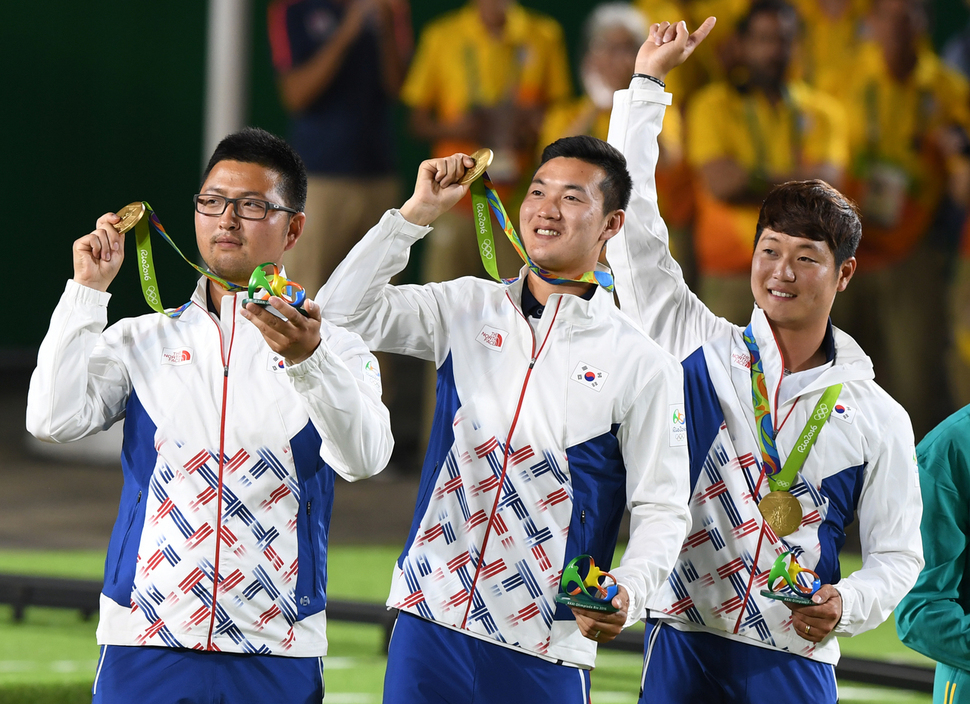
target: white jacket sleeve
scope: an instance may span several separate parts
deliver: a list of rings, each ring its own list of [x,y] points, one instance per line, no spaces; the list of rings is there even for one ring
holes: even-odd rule
[[[448,341],[448,318],[445,312],[449,295],[460,295],[461,281],[441,284],[391,286],[389,280],[406,267],[411,246],[431,231],[431,227],[418,226],[409,222],[393,208],[359,241],[317,294],[316,301],[321,305],[323,318],[359,334],[369,349],[406,355],[432,361],[438,366],[447,357]]]
[[[32,376],[28,393],[26,423],[28,431],[37,438],[49,442],[64,443],[82,438],[108,428],[124,415],[131,384],[127,370],[115,352],[120,347],[124,337],[124,320],[102,334],[107,322],[107,305],[110,295],[81,285],[69,280],[52,316],[49,329],[39,349],[37,366]]]
[[[670,94],[646,79],[634,79],[630,89],[615,92],[608,142],[624,154],[633,182],[633,189],[624,227],[607,243],[607,256],[614,275],[616,291],[621,309],[635,320],[649,336],[678,359],[684,359],[709,339],[735,327],[730,322],[713,314],[686,285],[681,268],[670,254],[667,229],[658,209],[655,173],[659,152],[658,140],[666,105],[670,103]]]
[[[631,599],[626,626],[645,616],[646,604],[668,577],[674,567],[691,525],[689,507],[689,462],[685,426],[675,423],[673,415],[684,411],[683,373],[680,365],[671,360],[641,391],[627,416],[621,424],[618,435],[627,475],[628,508],[631,514],[630,539],[620,565],[611,574],[629,591]]]
[[[834,632],[840,636],[852,636],[874,628],[884,622],[915,583],[924,564],[920,531],[922,505],[912,427],[904,411],[900,408],[895,410],[880,439],[882,446],[865,471],[864,481],[857,509],[863,560],[863,567],[835,585],[842,599],[842,617]]]
[[[387,465],[393,448],[393,441],[388,410],[382,403],[380,373],[376,358],[369,352],[360,337],[323,320],[321,327],[321,343],[308,359],[286,369],[294,389],[304,398],[311,420],[322,438],[320,455],[344,480],[353,481],[375,475]]]

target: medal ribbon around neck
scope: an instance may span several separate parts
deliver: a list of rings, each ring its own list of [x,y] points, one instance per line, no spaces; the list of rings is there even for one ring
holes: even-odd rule
[[[177,318],[192,302],[188,302],[177,308],[168,310],[164,309],[161,304],[159,288],[154,267],[151,243],[151,230],[149,225],[191,266],[204,276],[229,291],[244,291],[248,288],[227,281],[190,261],[179,249],[167,233],[154,211],[147,202],[143,202],[146,217],[142,216],[135,226],[136,246],[138,257],[139,277],[144,297],[149,306],[157,312],[172,318]]]
[[[480,254],[486,271],[497,281],[502,281],[497,269],[495,245],[489,209],[493,213],[515,250],[531,271],[544,280],[555,285],[570,283],[587,283],[596,284],[611,292],[614,288],[613,277],[609,272],[601,271],[585,272],[578,280],[560,277],[540,267],[530,258],[486,172],[470,184],[474,219]]]
[[[771,491],[785,491],[791,487],[836,403],[842,388],[842,383],[827,387],[820,398],[786,461],[782,467],[777,449],[761,355],[750,324],[742,335],[751,356],[750,369],[757,438],[762,455],[765,472]]]

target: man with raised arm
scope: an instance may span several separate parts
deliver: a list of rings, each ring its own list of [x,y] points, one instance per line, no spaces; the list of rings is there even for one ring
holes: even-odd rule
[[[278,296],[268,299],[276,315],[244,300],[251,272],[265,262],[276,262],[295,245],[303,230],[306,175],[302,161],[284,141],[261,130],[249,129],[225,137],[213,153],[194,201],[197,247],[208,268],[187,305],[177,310],[123,319],[106,329],[109,288],[126,256],[119,216],[110,212],[100,217],[94,230],[73,243],[74,279],[68,282],[40,349],[28,396],[27,427],[37,438],[68,443],[125,421],[121,461],[125,479],[118,516],[108,547],[97,637],[102,647],[93,690],[95,704],[279,701],[319,704],[323,696],[323,655],[327,654],[326,621],[327,543],[335,472],[351,481],[378,473],[387,463],[393,443],[374,359],[357,336],[321,320],[319,307],[308,300],[304,316]]]
[[[371,349],[411,355],[435,362],[438,372],[436,411],[412,527],[395,569],[388,606],[401,609],[388,653],[384,702],[507,702],[511,691],[517,699],[586,704],[597,643],[609,641],[638,616],[670,572],[689,526],[686,507],[688,475],[681,367],[615,308],[608,273],[596,268],[604,243],[621,228],[631,186],[623,157],[605,142],[585,136],[558,140],[547,148],[520,210],[520,232],[529,261],[515,281],[501,284],[472,277],[421,286],[390,286],[389,279],[405,267],[411,246],[431,231],[429,225],[470,190],[459,182],[474,162],[462,153],[422,163],[412,197],[398,210],[389,211],[338,268],[317,297],[325,316],[359,333]],[[620,567],[612,572],[619,585],[614,614],[569,609],[555,601],[562,571],[572,559],[588,553],[603,570],[611,566],[624,503],[632,513],[630,542]]]
[[[666,229],[657,209],[654,180],[658,134],[669,95],[662,90],[664,75],[686,58],[696,41],[683,23],[654,25],[637,58],[637,77],[615,100],[609,141],[626,154],[635,186],[624,227],[607,248],[621,305],[654,340],[683,361],[691,459],[692,529],[667,584],[650,599],[642,700],[669,702],[774,702],[782,691],[787,699],[834,703],[837,699],[834,665],[840,656],[836,636],[851,636],[881,624],[913,584],[922,564],[919,528],[921,505],[911,426],[905,411],[874,383],[871,363],[855,342],[828,322],[833,299],[851,282],[861,227],[855,206],[822,181],[791,182],[773,189],[761,207],[751,270],[751,287],[756,303],[749,326],[741,329],[714,315],[689,290],[668,250]],[[796,578],[795,592],[812,591],[811,572],[817,573],[819,587],[804,606],[762,596],[786,580],[768,579],[779,557],[785,574]],[[858,515],[864,567],[843,579],[838,562],[846,527]]]

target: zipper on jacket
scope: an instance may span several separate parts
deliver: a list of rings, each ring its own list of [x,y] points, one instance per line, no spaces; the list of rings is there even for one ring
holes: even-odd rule
[[[580,514],[581,530],[582,550],[583,554],[588,552],[588,547],[586,539],[586,514],[585,509],[582,509]]]
[[[516,408],[506,440],[503,452],[502,470],[499,479],[499,483],[496,489],[496,495],[483,538],[478,561],[469,593],[468,604],[461,625],[462,630],[466,628],[468,616],[472,606],[474,593],[481,570],[485,563],[486,549],[501,496],[507,471],[510,444],[519,416],[527,387],[535,364],[549,339],[556,318],[562,302],[560,298],[542,344],[536,352],[536,334],[527,318],[525,322],[532,336],[532,356],[522,386]],[[515,306],[516,311],[522,315],[521,311]]]
[[[317,589],[317,570],[316,547],[316,543],[311,521],[311,508],[312,502],[309,498],[306,503],[307,533],[309,539],[308,544],[310,559],[311,581],[310,592],[311,598],[315,597]]]
[[[132,511],[128,524],[119,552],[119,558],[116,564],[114,576],[114,580],[117,581],[118,576],[121,564],[121,559],[124,553],[133,525],[137,511],[138,506],[142,497],[142,490],[139,490],[137,497],[135,506]]]
[[[213,320],[217,327],[220,343],[220,354],[222,358],[224,371],[220,425],[219,456],[216,523],[215,530],[215,537],[216,541],[213,574],[212,600],[209,627],[206,642],[206,650],[211,651],[219,583],[220,561],[220,553],[222,538],[223,476],[225,460],[225,428],[227,405],[229,365],[234,338],[236,319],[235,305],[236,301],[236,295],[232,295],[232,326],[228,350],[224,350],[222,329],[220,324]],[[223,297],[223,306],[227,301],[227,297]]]
[[[737,635],[746,610],[754,579],[757,573],[757,567],[765,532],[766,521],[762,520],[758,541],[752,563],[753,567],[750,573],[749,579],[742,602],[739,614],[732,633]],[[781,427],[778,423],[778,399],[786,365],[783,351],[778,341],[774,330],[769,321],[768,326],[781,361],[782,373],[775,389],[773,406],[770,410],[773,429],[776,437]],[[757,497],[760,492],[760,487],[766,475],[764,464],[762,468],[752,496]],[[794,404],[780,424],[784,425],[794,409]]]

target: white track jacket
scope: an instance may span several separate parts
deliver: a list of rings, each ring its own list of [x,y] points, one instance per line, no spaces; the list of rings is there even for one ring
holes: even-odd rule
[[[667,247],[667,231],[657,206],[654,175],[658,154],[657,140],[668,95],[644,79],[634,79],[629,90],[616,92],[608,140],[625,154],[635,187],[623,231],[607,245],[621,306],[661,346],[683,361],[691,454],[692,494],[690,504],[694,527],[666,584],[648,604],[654,614],[684,630],[701,630],[835,664],[840,656],[836,638],[830,636],[817,645],[798,637],[791,628],[791,612],[783,603],[760,596],[775,556],[786,550],[840,591],[844,612],[833,635],[851,636],[881,624],[915,582],[923,563],[919,530],[921,505],[912,429],[907,413],[873,381],[872,364],[853,339],[835,327],[829,331],[831,365],[790,399],[778,399],[784,364],[767,319],[760,309],[754,309],[751,323],[763,360],[781,459],[783,463],[827,385],[844,383],[836,408],[822,430],[791,491],[801,502],[804,518],[797,532],[779,540],[763,522],[756,504],[768,491],[767,482],[758,483],[762,458],[755,431],[748,350],[742,339],[742,329],[712,314],[688,288]],[[864,568],[842,579],[838,557],[845,540],[844,528],[855,519],[859,520]]]
[[[521,311],[522,279],[507,285],[470,277],[422,286],[388,286],[389,279],[405,267],[410,247],[432,229],[409,223],[393,209],[355,247],[321,291],[318,299],[326,317],[357,332],[371,348],[435,361],[438,371],[436,411],[412,529],[395,568],[388,605],[458,630],[544,658],[588,668],[594,664],[596,644],[582,636],[569,609],[553,601],[564,564],[586,552],[604,569],[610,567],[624,505],[632,511],[631,539],[621,566],[613,572],[632,594],[631,615],[636,618],[667,577],[689,527],[687,453],[683,414],[683,377],[679,364],[618,311],[610,294],[598,289],[591,299],[561,294],[551,295],[534,330]]]
[[[119,512],[108,549],[98,631],[99,644],[156,646],[301,657],[325,655],[327,537],[333,499],[334,471],[350,481],[376,474],[385,466],[393,446],[388,414],[380,399],[380,377],[373,357],[356,335],[324,322],[321,328],[322,343],[309,359],[289,368],[268,346],[257,329],[239,314],[244,292],[222,298],[221,320],[207,312],[204,277],[185,312],[175,320],[156,313],[123,320],[105,330],[109,295],[68,281],[40,350],[28,397],[27,428],[38,439],[65,443],[97,432],[124,418],[122,462],[124,481]]]

